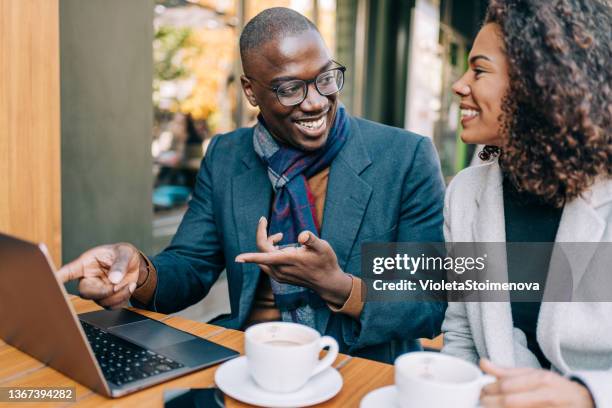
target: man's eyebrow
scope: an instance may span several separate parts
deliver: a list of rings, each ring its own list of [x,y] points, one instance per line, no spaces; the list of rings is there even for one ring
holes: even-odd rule
[[[482,59],[492,62],[492,60],[488,57],[484,55],[478,54],[480,55],[476,55],[469,58],[469,62],[470,64],[474,64],[477,60]]]
[[[280,76],[282,77],[277,77],[271,80],[270,84],[273,86],[278,84],[284,82],[292,80],[299,79],[299,78],[291,76]],[[330,59],[325,65],[320,68],[319,72],[322,72],[329,68],[330,66],[334,64],[334,61]]]

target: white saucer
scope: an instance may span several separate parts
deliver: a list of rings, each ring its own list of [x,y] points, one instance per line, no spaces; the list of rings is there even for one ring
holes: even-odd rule
[[[275,393],[263,390],[253,380],[248,372],[246,356],[241,356],[222,364],[215,373],[215,383],[226,395],[245,403],[272,408],[293,407],[302,407],[321,403],[333,397],[341,390],[343,383],[342,377],[337,370],[331,367],[310,379],[306,385],[297,391],[289,393]]]
[[[397,390],[394,384],[376,389],[367,394],[361,401],[360,408],[378,408],[382,407],[389,408],[397,408],[399,407]]]

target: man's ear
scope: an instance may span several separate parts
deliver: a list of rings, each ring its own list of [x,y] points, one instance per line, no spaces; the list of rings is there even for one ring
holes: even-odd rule
[[[254,93],[251,81],[244,75],[240,75],[242,76],[240,78],[243,91],[250,104],[254,107],[257,107],[258,105],[256,97]]]

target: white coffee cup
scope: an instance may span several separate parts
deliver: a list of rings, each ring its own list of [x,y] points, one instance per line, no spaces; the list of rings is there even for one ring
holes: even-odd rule
[[[267,391],[283,393],[296,391],[305,385],[310,378],[331,366],[337,357],[339,348],[336,340],[328,336],[321,336],[316,330],[300,324],[285,322],[268,322],[252,326],[245,331],[245,348],[249,371],[256,384]],[[323,359],[319,359],[320,352],[324,347],[329,347],[327,354]]]
[[[494,377],[483,374],[477,366],[471,363],[455,357],[434,352],[413,352],[398,357],[395,362],[395,381],[399,399],[400,408],[442,407],[465,408],[474,408],[478,405],[481,388],[485,385],[495,381]]]

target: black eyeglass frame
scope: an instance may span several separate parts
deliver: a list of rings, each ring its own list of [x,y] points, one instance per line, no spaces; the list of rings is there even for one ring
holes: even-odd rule
[[[259,83],[263,87],[274,92],[280,104],[284,106],[289,107],[296,106],[300,104],[307,98],[310,84],[314,83],[316,91],[322,96],[329,96],[338,93],[343,89],[344,83],[344,75],[347,69],[344,65],[332,59],[331,62],[338,65],[337,67],[330,68],[320,73],[315,77],[308,80],[295,79],[284,82],[276,86],[269,86],[265,84],[261,81],[255,78],[250,77],[246,75],[244,76],[248,79]],[[293,81],[302,81],[305,85],[305,90],[303,98],[300,101],[290,105],[287,105],[281,101],[278,91],[282,86],[288,82],[292,82]],[[339,70],[342,74],[342,83],[338,90],[332,93],[324,94],[320,91],[316,82],[319,77],[329,72],[335,70]]]

